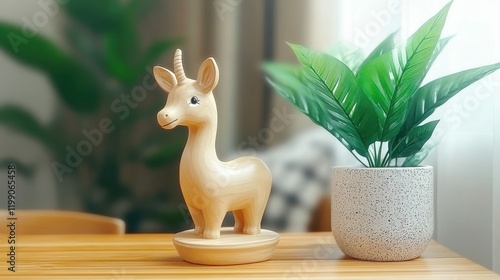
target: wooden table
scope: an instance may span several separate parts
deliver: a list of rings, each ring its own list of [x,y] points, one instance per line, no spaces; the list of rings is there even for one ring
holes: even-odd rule
[[[436,243],[432,242],[422,257],[411,261],[386,263],[359,261],[345,256],[336,245],[331,233],[281,233],[281,239],[272,260],[260,263],[232,266],[204,266],[191,264],[181,260],[173,247],[171,234],[86,235],[26,236],[17,236],[16,259],[16,273],[7,270],[7,255],[10,245],[6,244],[6,236],[0,236],[0,279],[108,279],[112,280],[127,279],[168,279],[189,278],[196,279],[205,278],[228,279],[247,278],[274,279],[492,279],[500,279],[500,276]]]

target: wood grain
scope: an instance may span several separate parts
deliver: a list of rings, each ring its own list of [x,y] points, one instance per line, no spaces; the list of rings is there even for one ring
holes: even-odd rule
[[[329,231],[321,233],[284,233],[280,235],[280,241],[271,260],[259,263],[231,266],[205,266],[188,263],[182,260],[177,253],[172,242],[173,234],[77,235],[21,235],[17,237],[17,264],[15,273],[7,271],[6,255],[8,248],[5,235],[0,235],[0,279],[179,279],[239,279],[243,278],[278,279],[500,279],[500,276],[444,247],[435,242],[431,243],[421,258],[403,262],[370,262],[351,259],[342,254]]]
[[[186,261],[197,264],[212,265],[225,265],[246,264],[270,260],[279,241],[279,234],[268,230],[263,229],[260,234],[254,235],[248,235],[234,232],[233,228],[227,227],[221,228],[221,235],[219,239],[204,239],[195,234],[193,229],[174,234],[173,243],[179,254]]]

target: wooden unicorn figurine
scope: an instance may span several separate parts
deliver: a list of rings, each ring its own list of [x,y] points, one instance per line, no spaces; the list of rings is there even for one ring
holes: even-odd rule
[[[206,239],[216,239],[220,237],[221,225],[227,212],[232,211],[235,219],[234,232],[255,235],[261,232],[260,224],[270,194],[272,178],[268,168],[263,161],[255,157],[241,157],[228,162],[223,162],[218,159],[215,148],[217,125],[217,109],[214,97],[212,92],[218,83],[219,73],[218,66],[213,58],[206,59],[199,68],[197,79],[193,80],[186,77],[183,68],[181,50],[177,49],[174,58],[174,73],[162,67],[154,66],[154,77],[161,88],[169,94],[165,107],[159,111],[157,118],[159,125],[165,129],[172,129],[179,125],[187,126],[189,130],[189,135],[180,163],[180,182],[182,193],[195,225],[194,233]]]

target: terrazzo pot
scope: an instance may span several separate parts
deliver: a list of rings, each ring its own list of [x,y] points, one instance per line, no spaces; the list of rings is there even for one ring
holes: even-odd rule
[[[356,168],[334,167],[332,173],[332,201],[331,218],[333,235],[341,250],[347,255],[358,259],[376,261],[400,261],[413,259],[420,256],[430,241],[433,233],[434,220],[433,213],[433,169],[430,165],[421,167],[371,168]]]

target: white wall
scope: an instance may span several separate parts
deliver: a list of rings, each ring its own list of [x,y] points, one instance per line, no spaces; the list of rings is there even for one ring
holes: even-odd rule
[[[494,258],[498,258],[498,250],[493,250],[494,243],[498,242],[499,235],[494,233],[494,207],[498,207],[498,198],[494,205],[494,189],[499,187],[495,180],[495,162],[499,160],[494,151],[500,140],[496,134],[498,129],[494,122],[495,111],[500,109],[494,101],[500,92],[500,73],[496,73],[465,89],[436,114],[443,119],[438,127],[443,136],[436,150],[434,159],[430,161],[437,169],[437,240],[443,244],[487,267],[492,269]],[[500,7],[496,1],[480,0],[475,2],[459,0],[453,3],[444,32],[444,36],[456,34],[429,75],[431,79],[444,74],[500,61],[498,50],[500,43],[498,36],[492,36],[500,23],[495,12]],[[408,15],[402,17],[409,19],[407,24],[411,27],[425,19],[449,1],[424,1],[417,3],[408,0]]]
[[[449,136],[438,149],[438,170],[444,173],[439,178],[438,182],[442,187],[438,195],[439,210],[437,218],[447,223],[438,229],[438,240],[471,258],[488,267],[493,267],[493,259],[498,252],[493,252],[493,243],[500,237],[493,235],[493,191],[495,187],[494,176],[495,172],[494,167],[495,158],[494,147],[499,144],[500,138],[495,137],[494,112],[500,109],[493,101],[500,92],[500,73],[496,74],[465,90],[464,94],[453,100],[453,110],[448,119],[457,121],[447,123],[451,130]],[[498,4],[491,1],[457,1],[455,9],[456,17],[452,19],[460,33],[475,34],[470,36],[460,34],[456,36],[456,52],[451,54],[451,59],[458,68],[471,67],[496,61],[500,61],[498,50],[500,43],[498,36],[491,36],[497,29],[493,26],[500,24],[494,12],[500,8]],[[454,110],[463,106],[463,110]],[[461,236],[455,233],[461,231]]]
[[[493,156],[494,157],[493,162],[493,215],[492,219],[493,225],[493,247],[493,268],[495,271],[500,273],[500,171],[500,145],[497,144],[500,140],[500,94],[495,94],[495,113],[494,126],[495,132],[494,136],[495,142]]]

